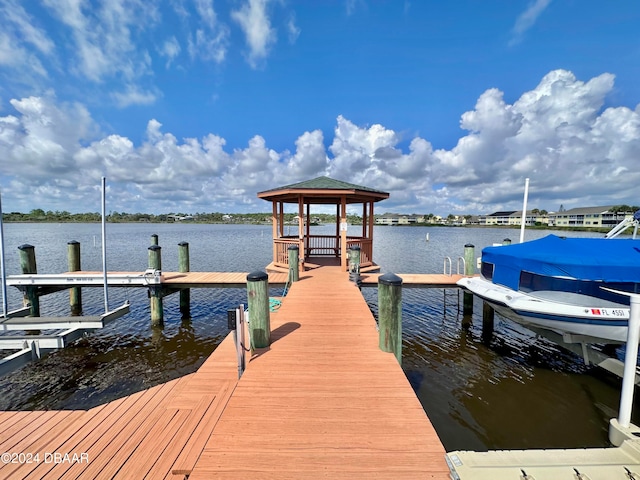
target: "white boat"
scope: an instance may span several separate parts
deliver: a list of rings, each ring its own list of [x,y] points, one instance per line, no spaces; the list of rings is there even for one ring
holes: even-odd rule
[[[498,312],[515,321],[563,334],[567,333],[592,337],[594,341],[626,342],[630,308],[628,296],[617,293],[611,290],[640,294],[640,240],[635,239],[581,238],[569,238],[549,235],[540,239],[518,244],[485,248],[482,252],[481,276],[461,279],[458,284],[490,303]]]

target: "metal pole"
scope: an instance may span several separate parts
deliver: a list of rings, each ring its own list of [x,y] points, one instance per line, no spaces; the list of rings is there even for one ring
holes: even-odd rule
[[[633,403],[635,380],[638,352],[638,343],[640,339],[640,295],[634,294],[629,294],[631,303],[625,355],[620,406],[618,418],[618,423],[624,428],[628,428],[630,425]]]
[[[521,223],[520,239],[520,243],[524,243],[524,236],[526,220],[526,213],[528,196],[529,182],[529,178],[526,178],[525,183],[525,190],[524,194],[523,207]]]
[[[104,293],[104,299],[105,313],[109,311],[108,293],[107,272],[106,247],[106,214],[105,210],[106,204],[106,179],[103,175],[102,180],[102,193],[101,197],[102,215],[102,257],[103,271]]]
[[[3,306],[3,317],[7,317],[8,307],[6,277],[5,265],[4,246],[3,221],[3,217],[1,201],[1,194],[0,196],[0,265],[2,286]]]

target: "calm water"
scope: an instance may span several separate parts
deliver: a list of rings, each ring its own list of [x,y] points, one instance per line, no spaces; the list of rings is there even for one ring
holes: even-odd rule
[[[620,381],[584,366],[581,359],[496,314],[495,336],[487,343],[481,337],[481,302],[476,301],[471,327],[462,329],[461,297],[455,289],[405,289],[403,293],[403,368],[447,449],[562,448],[608,446],[608,420],[617,415]],[[165,298],[165,325],[161,330],[149,327],[149,303],[144,289],[113,289],[108,290],[112,309],[127,300],[131,301],[131,313],[68,347],[0,379],[0,409],[55,409],[88,408],[196,370],[226,334],[226,310],[246,301],[244,289],[192,290],[192,319],[182,321],[176,295]],[[177,243],[189,241],[192,271],[251,271],[264,268],[271,260],[271,226],[175,224],[111,224],[107,226],[108,270],[145,270],[151,234],[159,234],[164,271],[177,271]],[[375,227],[374,257],[384,272],[407,273],[442,273],[445,255],[452,258],[454,268],[467,243],[475,244],[477,256],[483,247],[510,237],[516,243],[520,230],[414,227]],[[101,270],[100,224],[4,224],[7,274],[19,273],[18,246],[27,243],[35,246],[38,269],[42,274],[67,271],[67,241],[81,241],[83,270]],[[62,292],[41,298],[41,315],[68,314],[68,292]],[[83,289],[84,314],[101,313],[103,306],[102,289]],[[362,292],[375,314],[377,310],[377,289],[365,288]],[[10,308],[21,307],[21,295],[12,287],[8,293]],[[550,233],[529,231],[526,236],[530,240]],[[317,233],[332,233],[336,227],[316,227]]]

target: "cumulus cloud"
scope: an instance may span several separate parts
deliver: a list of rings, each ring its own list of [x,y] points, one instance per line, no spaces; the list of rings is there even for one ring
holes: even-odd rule
[[[637,189],[640,179],[636,161],[640,156],[640,111],[624,106],[605,107],[605,101],[614,87],[614,76],[605,73],[583,82],[564,69],[547,73],[536,87],[509,104],[501,91],[493,87],[480,95],[473,109],[461,114],[462,136],[451,150],[435,149],[427,139],[416,137],[409,139],[382,124],[358,125],[343,116],[338,116],[332,138],[327,140],[321,130],[302,132],[295,141],[295,151],[270,149],[269,139],[257,134],[244,147],[229,149],[224,138],[212,133],[199,138],[181,138],[164,131],[160,121],[152,118],[147,125],[144,140],[138,144],[118,134],[104,136],[84,105],[58,102],[54,94],[10,100],[11,112],[0,119],[0,187],[6,202],[12,210],[48,209],[91,210],[89,199],[104,174],[110,185],[110,209],[122,211],[263,211],[267,208],[255,197],[258,191],[323,175],[391,192],[384,209],[420,213],[483,213],[520,207],[525,177],[530,179],[530,207],[554,210],[562,203],[565,207],[618,203],[637,204]]]

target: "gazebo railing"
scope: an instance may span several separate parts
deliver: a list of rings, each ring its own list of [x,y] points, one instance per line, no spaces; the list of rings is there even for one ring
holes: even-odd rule
[[[361,267],[369,266],[373,264],[372,258],[372,254],[373,244],[372,239],[368,238],[356,237],[347,237],[347,249],[348,249],[355,245],[360,246],[361,251],[360,258],[360,263]]]
[[[323,256],[340,257],[340,237],[329,235],[310,235],[309,237],[305,237],[304,254],[306,258],[313,256]],[[275,252],[274,265],[282,267],[288,268],[288,248],[292,245],[300,245],[300,240],[296,237],[281,237],[274,240]],[[347,249],[355,245],[360,246],[361,252],[361,267],[369,266],[373,264],[372,257],[372,239],[359,237],[347,236]]]
[[[275,252],[274,265],[287,268],[289,264],[288,259],[288,250],[289,246],[294,245],[299,245],[299,239],[296,237],[282,237],[274,240]]]
[[[340,239],[334,235],[310,235],[306,237],[305,254],[306,257],[313,256],[331,256],[338,257],[340,254]]]

